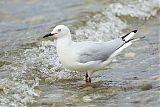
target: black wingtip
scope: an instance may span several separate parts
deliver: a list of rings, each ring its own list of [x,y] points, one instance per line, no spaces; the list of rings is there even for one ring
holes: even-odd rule
[[[121,37],[124,42],[125,40],[123,39],[129,35],[129,34],[133,32],[135,33],[139,30],[134,30],[125,35]]]
[[[138,30],[136,30],[132,31],[132,32],[136,33]]]

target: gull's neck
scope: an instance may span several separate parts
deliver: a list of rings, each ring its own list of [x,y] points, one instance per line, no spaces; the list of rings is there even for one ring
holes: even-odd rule
[[[62,48],[70,46],[72,42],[71,37],[71,35],[67,35],[69,36],[58,38],[57,41],[57,48],[61,48],[64,47]]]

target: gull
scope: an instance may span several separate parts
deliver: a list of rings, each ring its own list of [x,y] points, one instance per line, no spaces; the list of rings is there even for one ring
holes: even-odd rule
[[[107,65],[111,63],[114,57],[115,57],[120,54],[123,50],[132,44],[132,42],[137,40],[141,38],[136,38],[134,39],[132,38],[135,34],[137,31],[138,30],[134,30],[127,34],[121,37],[105,42],[84,41],[80,42],[76,42],[72,41],[70,31],[68,27],[64,25],[59,25],[55,27],[52,32],[47,34],[44,36],[42,37],[45,38],[51,36],[57,39],[56,48],[59,59],[63,66],[68,69],[71,70],[84,72],[85,74],[85,81],[90,83],[91,81],[91,76],[93,73],[93,72],[106,69]]]

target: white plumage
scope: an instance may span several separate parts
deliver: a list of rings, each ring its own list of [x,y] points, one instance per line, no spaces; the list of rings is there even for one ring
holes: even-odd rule
[[[55,27],[52,32],[43,37],[52,36],[56,38],[57,38],[57,53],[60,60],[63,65],[67,68],[71,70],[73,70],[87,72],[86,77],[90,79],[92,72],[103,69],[112,61],[112,57],[113,58],[116,56],[123,50],[132,44],[132,40],[134,40],[135,39],[131,39],[135,34],[138,31],[136,30],[131,32],[124,36],[120,38],[115,39],[107,42],[96,42],[90,41],[78,42],[74,42],[71,40],[71,36],[69,28],[63,25],[59,25]],[[91,82],[91,80],[88,81]],[[89,73],[90,75],[87,74]]]

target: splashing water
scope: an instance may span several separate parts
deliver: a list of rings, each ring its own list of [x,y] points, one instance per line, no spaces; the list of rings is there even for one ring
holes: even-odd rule
[[[17,55],[16,62],[15,62],[11,64],[2,66],[1,69],[3,71],[10,71],[11,74],[9,79],[1,79],[0,82],[0,92],[2,93],[0,96],[0,106],[27,106],[28,103],[32,103],[36,102],[36,97],[40,97],[40,92],[37,91],[36,87],[39,86],[40,81],[44,80],[46,82],[54,82],[57,80],[67,78],[73,78],[73,76],[78,78],[81,76],[76,72],[70,71],[65,69],[60,63],[57,56],[56,51],[55,42],[49,41],[42,41],[38,47],[30,48],[32,49],[27,49],[22,52],[20,56]],[[85,40],[105,41],[109,40],[113,38],[116,38],[123,34],[123,30],[128,28],[129,26],[126,21],[121,20],[118,16],[124,16],[135,17],[141,20],[147,20],[152,17],[156,15],[159,9],[159,6],[160,0],[136,0],[131,2],[117,3],[110,4],[106,9],[102,11],[103,12],[92,17],[92,19],[87,22],[85,26],[81,26],[75,31],[75,35],[73,35],[76,39],[76,41]]]
[[[90,20],[85,27],[79,28],[80,29],[76,30],[76,33],[78,40],[84,39],[84,38],[89,40],[104,41],[110,40],[110,39],[119,37],[120,35],[124,35],[122,31],[123,30],[128,28],[126,27],[129,27],[126,22],[121,20],[118,16],[125,16],[136,17],[143,20],[148,19],[151,17],[156,15],[159,9],[159,5],[160,1],[158,0],[153,0],[155,1],[150,0],[146,1],[144,0],[141,0],[137,1],[133,1],[130,3],[126,3],[122,4],[120,3],[116,3],[112,4],[102,12],[102,15],[97,15],[93,17],[93,20],[97,20],[95,21]]]

